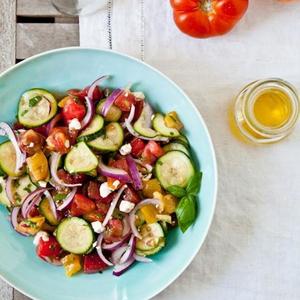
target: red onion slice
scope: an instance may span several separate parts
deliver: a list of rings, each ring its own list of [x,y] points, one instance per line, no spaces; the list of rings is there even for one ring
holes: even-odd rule
[[[12,189],[12,185],[14,178],[10,176],[9,175],[6,181],[5,188],[6,194],[9,200],[13,205],[14,202],[13,192]]]
[[[134,252],[133,256],[135,260],[140,262],[147,263],[153,262],[153,260],[147,257],[138,255],[135,253]]]
[[[136,190],[140,190],[143,188],[143,184],[141,179],[140,174],[138,170],[135,162],[131,155],[127,155],[126,159],[129,169],[129,171],[133,181],[133,185]]]
[[[118,97],[122,94],[123,91],[120,89],[115,89],[111,94],[106,100],[102,108],[101,113],[104,117],[106,116],[110,108]]]
[[[160,200],[152,198],[148,199],[146,199],[137,204],[133,210],[131,212],[129,216],[129,221],[131,228],[132,232],[137,238],[142,239],[142,238],[137,229],[135,225],[136,217],[135,213],[142,207],[146,205],[153,205],[156,207],[160,205]]]
[[[108,260],[104,255],[102,251],[102,244],[103,238],[103,234],[102,233],[100,234],[99,235],[97,240],[97,244],[96,249],[99,256],[102,261],[109,266],[113,266],[113,263]]]
[[[48,190],[47,189],[44,193],[47,198],[49,202],[50,207],[54,217],[57,221],[58,218],[57,211],[55,202],[54,201],[52,196]]]
[[[51,131],[61,119],[62,118],[61,114],[57,114],[47,125],[47,134],[49,135]]]
[[[111,256],[111,260],[114,265],[120,264],[119,263],[121,258],[124,254],[128,248],[128,247],[129,246],[125,245],[123,246],[122,246],[116,249],[116,250],[112,252]]]
[[[122,237],[122,239],[116,242],[114,242],[110,244],[103,243],[102,245],[102,249],[110,251],[113,251],[117,249],[121,246],[127,241],[131,234],[130,233],[126,234],[126,235]]]
[[[108,177],[114,178],[123,182],[131,182],[131,179],[128,173],[125,171],[121,169],[116,168],[107,166],[108,165],[103,164],[103,163],[100,157],[99,162],[99,164],[98,164],[101,175]]]
[[[96,79],[90,86],[88,90],[87,96],[89,99],[93,99],[93,96],[95,88],[103,81],[109,78],[109,75],[105,75],[103,76],[102,76]]]
[[[160,141],[164,142],[168,142],[170,140],[166,137],[158,136],[152,138],[143,136],[137,133],[134,129],[131,124],[132,121],[135,113],[135,108],[132,104],[130,113],[128,117],[129,118],[126,118],[124,123],[126,127],[130,134],[141,139],[146,140]],[[151,121],[151,118],[150,119]]]
[[[74,187],[71,191],[66,197],[63,201],[62,204],[60,204],[57,208],[58,211],[60,211],[67,207],[70,204],[74,197],[77,191],[77,187]]]
[[[95,107],[94,102],[91,98],[87,97],[85,97],[87,111],[85,116],[81,122],[81,130],[85,129],[88,126],[92,119],[95,113]]]
[[[135,252],[135,246],[136,242],[135,237],[136,236],[132,235],[129,241],[126,252],[124,253],[120,259],[119,263],[122,264],[126,262],[131,258],[132,258],[132,257]]]
[[[29,194],[25,199],[22,205],[21,210],[23,218],[27,218],[29,213],[35,204],[38,204],[41,199],[41,195],[48,189],[45,188],[39,188]]]
[[[131,230],[129,222],[129,218],[127,214],[126,214],[124,218],[123,219],[123,237],[129,234]]]
[[[3,136],[7,135],[10,140],[12,143],[16,153],[16,166],[15,171],[18,172],[22,167],[25,162],[26,158],[26,154],[23,153],[20,148],[18,144],[17,138],[14,132],[10,126],[6,123],[5,122],[1,122],[0,125],[0,135]]]
[[[105,227],[110,219],[113,213],[117,203],[123,192],[127,187],[128,186],[124,185],[118,191],[116,195],[112,201],[110,205],[109,209],[102,224],[103,224],[104,228]]]
[[[21,208],[19,207],[14,207],[13,211],[12,209],[11,218],[11,223],[15,231],[22,235],[27,236],[29,236],[29,234],[21,232],[17,230],[18,222],[18,218],[19,212]]]
[[[122,275],[135,261],[134,257],[130,258],[127,262],[123,264],[119,264],[115,266],[113,271],[113,275],[118,276]]]
[[[53,179],[58,185],[66,187],[74,187],[83,185],[81,183],[75,184],[68,184],[64,182],[58,177],[57,172],[58,167],[61,156],[62,155],[56,152],[54,152],[51,154],[50,161],[50,172]]]

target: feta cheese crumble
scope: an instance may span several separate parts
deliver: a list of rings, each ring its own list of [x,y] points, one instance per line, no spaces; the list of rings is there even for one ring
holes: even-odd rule
[[[127,155],[131,153],[132,149],[132,148],[131,144],[127,143],[129,144],[124,144],[120,149],[119,151],[121,155]]]
[[[47,186],[47,182],[45,181],[38,181],[39,186],[42,187],[46,187]]]
[[[100,195],[102,198],[106,198],[112,191],[112,189],[110,189],[107,182],[105,182],[101,184],[99,189]]]
[[[45,242],[49,241],[49,237],[47,232],[43,231],[39,231],[35,236],[33,240],[33,244],[36,246],[38,246],[40,239],[41,239]]]
[[[119,206],[120,211],[126,213],[130,213],[133,209],[135,206],[135,204],[131,202],[126,200],[122,200]]]
[[[69,124],[69,130],[80,130],[81,128],[81,124],[77,118],[75,118],[71,120]]]
[[[99,233],[103,232],[105,229],[105,228],[101,222],[99,221],[94,221],[96,222],[92,222],[91,224],[94,231],[94,232]]]

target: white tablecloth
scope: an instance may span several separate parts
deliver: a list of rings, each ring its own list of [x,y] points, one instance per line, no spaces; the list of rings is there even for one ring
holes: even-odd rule
[[[245,144],[237,140],[231,133],[228,120],[228,108],[234,97],[245,84],[256,79],[268,77],[281,77],[293,83],[300,89],[300,3],[285,5],[273,0],[252,0],[247,15],[231,33],[219,38],[203,40],[192,39],[180,33],[173,23],[169,1],[149,0],[111,0],[103,10],[92,16],[80,18],[80,37],[82,46],[113,49],[141,58],[162,71],[182,87],[196,104],[207,124],[215,144],[219,170],[219,191],[215,217],[207,238],[203,246],[194,261],[182,275],[155,299],[203,299],[207,300],[262,299],[300,299],[300,133],[299,126],[291,136],[283,142],[268,146],[256,147]]]

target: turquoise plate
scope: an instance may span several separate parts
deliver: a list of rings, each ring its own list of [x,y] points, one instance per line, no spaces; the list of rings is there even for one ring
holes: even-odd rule
[[[168,235],[167,244],[164,250],[153,257],[154,263],[137,263],[123,275],[119,278],[112,275],[112,270],[108,270],[100,274],[89,275],[81,274],[70,279],[65,276],[63,268],[49,265],[37,258],[31,238],[22,237],[11,229],[6,208],[0,207],[0,273],[3,279],[25,294],[35,299],[52,300],[74,300],[125,299],[136,300],[149,299],[164,289],[179,276],[190,263],[200,248],[207,234],[214,212],[217,188],[217,174],[214,150],[207,128],[201,116],[192,102],[178,86],[161,73],[148,65],[130,57],[115,52],[92,49],[78,48],[65,48],[44,53],[26,60],[11,68],[0,76],[0,98],[1,104],[0,121],[13,122],[15,118],[18,101],[21,95],[25,90],[35,87],[41,87],[57,93],[62,93],[68,89],[85,87],[100,75],[107,74],[112,75],[111,79],[105,83],[113,87],[122,87],[134,82],[134,89],[143,91],[155,109],[165,112],[175,110],[180,113],[181,118],[186,128],[186,132],[204,175],[199,199],[199,215],[194,225],[184,235],[177,229]]]

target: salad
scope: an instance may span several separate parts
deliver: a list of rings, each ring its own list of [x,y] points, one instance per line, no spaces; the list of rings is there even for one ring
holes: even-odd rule
[[[60,100],[47,90],[40,88],[35,88],[24,92],[19,101],[17,119],[12,127],[4,122],[0,122],[0,135],[8,138],[0,147],[0,202],[8,208],[13,229],[23,236],[34,236],[33,242],[37,256],[48,263],[55,265],[63,265],[67,276],[71,276],[81,271],[85,273],[96,273],[113,266],[113,274],[118,276],[125,272],[134,262],[152,262],[150,256],[162,250],[166,245],[168,231],[178,226],[184,233],[196,219],[196,196],[199,192],[202,173],[197,171],[190,152],[188,139],[183,135],[183,125],[175,111],[164,114],[157,112],[155,113],[142,92],[134,92],[129,89],[111,89],[100,87],[109,77],[103,75],[83,90],[73,89],[67,91],[65,96]]]

